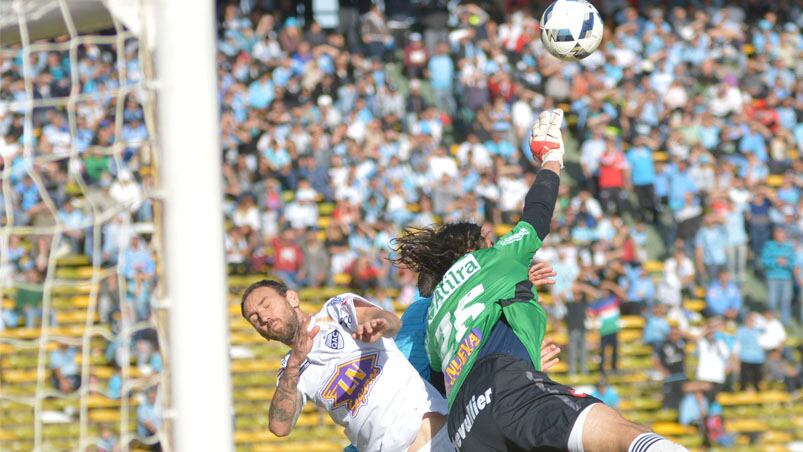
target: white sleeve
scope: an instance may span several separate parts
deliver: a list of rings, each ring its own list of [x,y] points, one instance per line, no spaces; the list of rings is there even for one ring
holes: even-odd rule
[[[350,332],[354,332],[359,322],[354,304],[355,300],[381,309],[383,309],[374,303],[358,295],[350,293],[345,293],[332,298],[325,303],[324,308],[329,316],[340,324],[340,326]]]

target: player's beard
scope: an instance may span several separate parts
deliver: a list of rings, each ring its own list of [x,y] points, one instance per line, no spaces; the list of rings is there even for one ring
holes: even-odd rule
[[[292,314],[284,324],[282,329],[276,329],[269,332],[269,338],[283,343],[288,345],[292,345],[294,339],[299,325],[297,316],[293,311]]]

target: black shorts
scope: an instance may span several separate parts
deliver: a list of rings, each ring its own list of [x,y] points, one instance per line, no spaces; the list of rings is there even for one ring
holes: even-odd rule
[[[456,395],[448,416],[448,433],[458,451],[474,452],[497,451],[567,450],[570,434],[577,418],[585,408],[601,401],[591,396],[576,392],[571,388],[554,382],[543,373],[536,370],[531,363],[505,354],[492,354],[480,359],[473,367]]]

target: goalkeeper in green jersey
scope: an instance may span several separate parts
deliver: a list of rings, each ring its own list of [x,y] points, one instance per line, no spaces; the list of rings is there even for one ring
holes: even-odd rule
[[[525,198],[522,219],[510,232],[492,245],[482,235],[480,226],[472,223],[458,223],[410,230],[396,240],[397,264],[419,273],[419,280],[436,282],[427,318],[426,349],[432,372],[442,374],[449,404],[448,430],[455,447],[461,451],[544,450],[614,450],[645,452],[686,450],[640,426],[628,421],[596,399],[554,382],[540,371],[540,350],[546,327],[546,315],[528,278],[528,270],[534,254],[548,233],[558,191],[564,151],[561,133],[562,110],[541,112],[530,138],[530,148],[535,159],[541,161],[541,168]]]

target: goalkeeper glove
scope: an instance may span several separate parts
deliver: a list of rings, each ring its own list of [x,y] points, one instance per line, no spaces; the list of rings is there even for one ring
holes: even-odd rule
[[[541,112],[539,116],[538,121],[533,127],[531,131],[530,142],[530,149],[534,158],[542,164],[549,161],[557,161],[562,169],[564,166],[563,160],[564,154],[564,145],[561,132],[561,128],[563,113],[562,109],[553,109],[553,110]]]

